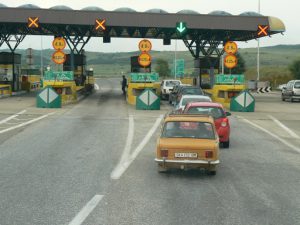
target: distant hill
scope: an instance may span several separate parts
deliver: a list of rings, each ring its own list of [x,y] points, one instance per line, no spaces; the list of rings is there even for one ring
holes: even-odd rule
[[[102,52],[86,52],[87,60],[87,68],[93,68],[96,75],[119,75],[123,72],[126,73],[130,71],[130,57],[139,54],[139,52],[104,53]],[[300,57],[300,45],[276,45],[278,46],[264,47],[260,48],[260,63],[262,74],[262,76],[267,75],[264,69],[268,69],[271,74],[275,71],[282,73],[288,73],[287,67],[295,60]],[[257,48],[244,48],[239,50],[246,63],[247,71],[246,73],[251,79],[252,73],[254,77],[256,73],[255,69],[257,64]],[[156,59],[160,58],[168,61],[171,68],[174,58],[174,51],[151,51],[151,53],[153,60],[152,68],[154,69],[156,65]],[[176,54],[178,59],[180,58],[185,59],[185,63],[186,73],[191,74],[193,70],[193,59],[189,51],[180,51]],[[43,50],[43,65],[52,65],[51,56],[54,51],[51,49]],[[34,61],[38,68],[40,66],[41,58],[41,54],[40,50],[34,50]],[[25,60],[26,50],[22,49],[18,49],[16,53],[22,54],[22,65],[26,64]]]

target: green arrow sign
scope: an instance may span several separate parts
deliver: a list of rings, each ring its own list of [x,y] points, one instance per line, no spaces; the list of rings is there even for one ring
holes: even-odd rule
[[[181,34],[182,34],[187,31],[186,22],[177,22],[176,25],[176,30]]]

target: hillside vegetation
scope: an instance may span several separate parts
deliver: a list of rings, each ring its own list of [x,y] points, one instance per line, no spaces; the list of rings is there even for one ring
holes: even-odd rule
[[[261,79],[264,80],[277,79],[276,83],[280,82],[281,79],[290,79],[291,77],[288,67],[293,61],[300,58],[300,45],[277,45],[279,46],[266,47],[260,48],[260,68]],[[93,68],[95,76],[118,76],[123,73],[128,73],[130,70],[130,57],[140,54],[139,52],[113,53],[91,52],[86,52],[87,60],[87,68]],[[257,48],[247,48],[238,50],[245,60],[247,69],[246,74],[247,79],[256,79],[257,52]],[[174,52],[166,51],[151,51],[151,55],[153,60],[152,67],[154,69],[156,65],[155,65],[158,58],[168,61],[170,68],[172,67],[174,58]],[[185,73],[188,75],[192,74],[193,70],[193,59],[189,51],[181,51],[177,53],[177,59],[185,59]],[[52,48],[43,51],[43,65],[53,65],[50,59],[53,52]],[[41,60],[40,50],[34,50],[34,62],[39,68]],[[25,65],[25,50],[17,50],[17,53],[22,54],[22,64]]]

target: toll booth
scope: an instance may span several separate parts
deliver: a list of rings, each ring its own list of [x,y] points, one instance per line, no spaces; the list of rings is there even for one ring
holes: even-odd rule
[[[41,87],[41,74],[40,69],[35,69],[29,68],[31,69],[21,69],[21,78],[22,76],[21,83],[21,89],[27,91],[27,92],[39,90]]]
[[[69,103],[73,103],[77,102],[78,94],[78,92],[80,92],[82,88],[81,86],[76,86],[74,79],[74,75],[73,71],[45,71],[44,77],[43,80],[43,86],[45,87],[49,86],[53,88],[53,89],[61,98],[62,105],[68,104]]]
[[[197,79],[196,84],[197,82],[197,86],[208,89],[212,88],[215,83],[215,74],[219,74],[220,72],[220,58],[218,57],[200,57],[199,59],[195,59],[194,62],[194,75],[196,75]]]
[[[8,52],[0,52],[0,85],[10,85],[12,90],[16,91],[20,90],[20,84],[21,64],[21,56],[22,55]]]
[[[73,71],[74,73],[74,80],[76,84],[76,86],[84,86],[86,78],[87,73],[86,70],[86,56],[83,54],[66,54],[66,60],[63,65],[63,70],[66,71]]]
[[[247,88],[246,87],[244,75],[230,75],[218,74],[220,75],[216,75],[216,80],[214,85],[213,88],[209,89],[203,89],[206,94],[211,97],[214,102],[216,102],[220,103],[225,107],[229,109],[230,107],[231,99],[237,96],[243,91]]]
[[[145,89],[149,89],[153,91],[157,96],[160,96],[160,86],[159,77],[158,73],[130,73],[129,75],[128,82],[127,99],[128,103],[132,105],[136,105],[136,101],[137,97],[141,95],[145,90]]]

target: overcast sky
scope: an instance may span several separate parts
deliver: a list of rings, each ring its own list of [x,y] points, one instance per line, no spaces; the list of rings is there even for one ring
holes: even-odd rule
[[[191,9],[197,11],[203,15],[215,10],[223,10],[235,15],[248,11],[258,11],[258,0],[153,0],[149,1],[137,0],[50,0],[30,0],[32,1],[24,0],[0,0],[0,3],[4,4],[9,7],[16,7],[25,4],[34,4],[42,8],[49,8],[56,5],[65,5],[77,10],[81,9],[87,6],[97,6],[106,10],[110,11],[120,7],[129,7],[141,12],[152,8],[159,8],[171,13],[175,13],[183,9]],[[268,16],[274,16],[280,18],[284,23],[286,27],[286,31],[284,35],[278,34],[271,37],[265,37],[260,39],[261,46],[270,46],[282,44],[300,44],[300,27],[299,23],[300,17],[299,13],[300,5],[300,0],[287,0],[283,1],[273,0],[260,0],[261,14]],[[111,52],[126,51],[134,51],[138,50],[137,44],[140,39],[112,39],[111,44],[102,44],[102,38],[92,38],[86,46],[84,50],[91,51]],[[28,36],[21,44],[19,48],[32,48],[36,49],[41,48],[41,37],[36,37]],[[171,46],[162,46],[162,40],[153,40],[153,50],[174,50],[175,42],[173,40]],[[243,42],[238,43],[239,47],[257,47],[257,41],[251,41],[247,43]],[[51,44],[52,38],[48,37],[43,37],[43,48],[52,48]],[[178,50],[186,50],[182,42],[177,41]],[[1,47],[6,49],[6,44]]]

